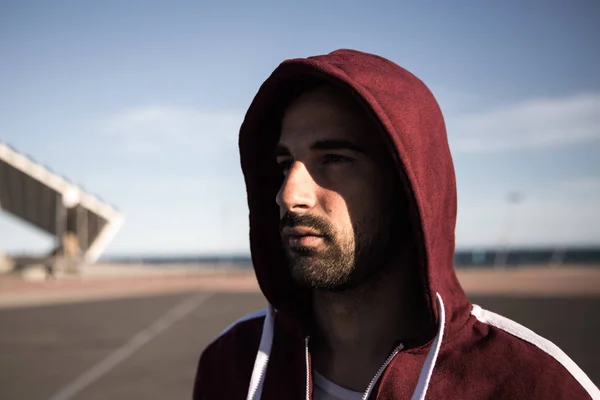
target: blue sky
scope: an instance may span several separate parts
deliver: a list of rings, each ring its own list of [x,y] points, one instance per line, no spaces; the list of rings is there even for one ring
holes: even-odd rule
[[[290,3],[274,2],[150,1],[119,2],[39,1],[3,1],[0,7],[0,138],[120,208],[127,222],[107,250],[107,254],[193,254],[248,251],[247,206],[237,150],[237,131],[245,110],[262,82],[283,59],[331,52],[338,48],[353,48],[383,55],[418,75],[432,89],[444,111],[457,172],[459,199],[458,247],[493,246],[507,242],[515,246],[600,244],[600,45],[600,3],[591,0],[574,2],[540,1],[487,4],[471,2],[374,2],[342,1]],[[40,251],[50,247],[52,239],[4,214],[0,215],[0,248],[10,251]],[[509,208],[506,198],[511,191],[523,192],[523,200]]]

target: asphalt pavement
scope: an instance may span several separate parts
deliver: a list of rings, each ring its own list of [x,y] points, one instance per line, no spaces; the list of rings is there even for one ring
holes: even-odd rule
[[[216,293],[196,291],[184,293],[22,308],[0,309],[0,399],[48,399],[57,400],[82,399],[190,399],[197,362],[202,349],[230,323],[245,314],[264,307],[265,303],[261,295],[256,293]],[[581,367],[597,385],[600,381],[600,340],[599,297],[570,297],[566,298],[477,296],[471,298],[474,303],[520,322],[558,345]]]

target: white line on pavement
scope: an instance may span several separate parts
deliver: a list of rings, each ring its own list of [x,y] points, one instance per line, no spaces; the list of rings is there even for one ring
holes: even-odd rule
[[[50,398],[50,400],[70,400],[85,388],[100,378],[120,363],[128,358],[155,337],[191,312],[209,298],[213,294],[199,293],[190,296],[174,307],[148,327],[135,335],[122,346],[114,351],[107,357],[67,385]]]

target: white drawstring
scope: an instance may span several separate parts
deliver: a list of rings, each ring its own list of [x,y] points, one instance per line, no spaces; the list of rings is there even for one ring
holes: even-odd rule
[[[423,367],[419,376],[417,386],[411,400],[424,400],[436,362],[443,338],[445,325],[445,312],[443,300],[440,294],[436,292],[438,310],[438,314],[440,317],[438,329],[438,333],[429,351]]]
[[[264,377],[269,359],[274,333],[274,308],[269,304],[263,326],[260,344],[256,357],[248,391],[247,400],[258,400],[261,398],[264,381]],[[427,355],[424,365],[420,373],[417,386],[411,400],[424,400],[437,359],[443,338],[445,326],[445,310],[443,301],[440,294],[436,293],[438,312],[439,318],[438,332]]]
[[[274,308],[269,304],[263,325],[262,333],[258,351],[256,356],[247,397],[247,400],[257,400],[261,398],[264,381],[264,375],[266,371],[268,363],[272,345],[274,333]]]

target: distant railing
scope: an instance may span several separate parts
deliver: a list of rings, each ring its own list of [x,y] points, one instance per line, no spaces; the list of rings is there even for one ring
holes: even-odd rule
[[[515,249],[507,251],[494,249],[462,250],[455,251],[455,267],[492,267],[496,266],[515,267],[526,265],[547,265],[558,266],[565,265],[600,266],[600,248],[568,248],[526,249]]]
[[[455,266],[459,268],[479,267],[483,268],[496,266],[505,267],[513,267],[537,265],[546,265],[559,266],[563,265],[600,266],[600,246],[591,248],[556,248],[534,249],[516,249],[507,251],[495,249],[458,249],[455,253]],[[251,258],[246,255],[213,255],[211,256],[191,256],[105,257],[100,261],[111,262],[153,265],[159,266],[169,264],[220,264],[243,267],[251,267]]]

